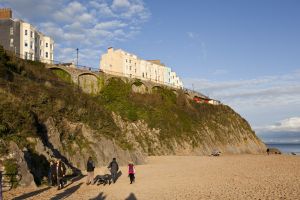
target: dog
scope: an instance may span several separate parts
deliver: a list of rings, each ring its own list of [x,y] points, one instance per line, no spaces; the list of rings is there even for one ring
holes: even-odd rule
[[[109,174],[106,174],[102,175],[97,175],[94,179],[94,184],[101,185],[101,184],[105,185],[109,184],[109,186],[112,182],[112,176]]]

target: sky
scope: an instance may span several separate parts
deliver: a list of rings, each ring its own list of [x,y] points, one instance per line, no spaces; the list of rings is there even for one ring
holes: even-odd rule
[[[258,135],[266,142],[287,142],[300,143],[300,1],[296,0],[142,0],[93,0],[89,1],[77,0],[0,0],[0,7],[9,7],[13,9],[14,18],[20,18],[34,25],[44,33],[54,38],[55,42],[55,60],[64,62],[75,61],[76,55],[76,48],[79,48],[79,64],[91,67],[98,68],[101,55],[106,52],[108,47],[121,48],[144,59],[159,59],[179,75],[183,81],[185,87],[199,91],[230,106],[249,122]]]

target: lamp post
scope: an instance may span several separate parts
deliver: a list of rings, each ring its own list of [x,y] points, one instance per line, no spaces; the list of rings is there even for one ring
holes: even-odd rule
[[[79,50],[80,49],[76,48],[77,54],[77,69],[78,67],[78,54]]]

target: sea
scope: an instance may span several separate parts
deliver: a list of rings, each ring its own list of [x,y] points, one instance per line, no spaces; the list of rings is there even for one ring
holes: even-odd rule
[[[296,155],[300,155],[300,143],[298,144],[291,144],[285,143],[287,144],[279,143],[270,143],[268,144],[267,142],[266,146],[270,148],[275,148],[279,149],[282,153],[287,154],[291,154],[292,152],[298,154]]]

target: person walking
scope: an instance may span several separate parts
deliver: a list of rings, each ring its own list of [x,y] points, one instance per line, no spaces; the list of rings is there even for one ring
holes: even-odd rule
[[[66,173],[66,168],[63,162],[59,159],[60,160],[57,160],[56,166],[57,180],[58,190],[62,189],[64,185],[64,181],[63,179]]]
[[[57,183],[57,174],[56,165],[55,161],[51,160],[50,162],[50,166],[49,170],[50,176],[49,174],[50,182],[51,186],[55,186]]]
[[[128,175],[130,179],[130,183],[131,185],[134,181],[135,183],[135,168],[133,163],[131,161],[128,166]]]
[[[86,184],[88,185],[93,181],[94,177],[94,170],[95,166],[94,161],[93,162],[91,155],[88,159],[87,164],[87,177]]]
[[[110,163],[108,167],[110,170],[112,178],[113,183],[115,183],[117,178],[117,173],[119,169],[118,162],[117,164],[116,158],[113,158],[113,159]]]

